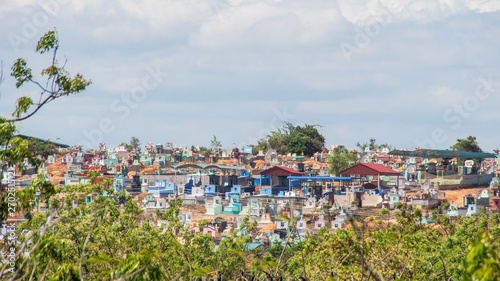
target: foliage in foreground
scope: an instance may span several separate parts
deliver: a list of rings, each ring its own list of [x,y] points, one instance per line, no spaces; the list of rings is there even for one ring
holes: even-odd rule
[[[345,229],[330,233],[325,228],[315,235],[308,235],[304,242],[297,244],[276,244],[264,250],[246,251],[245,245],[252,239],[248,236],[237,236],[236,231],[216,246],[210,236],[192,233],[188,227],[184,227],[178,219],[180,200],[163,214],[146,215],[130,197],[123,192],[117,197],[96,196],[90,204],[85,204],[85,194],[92,192],[99,194],[108,187],[100,185],[79,185],[56,190],[67,195],[63,202],[54,199],[49,202],[52,211],[37,214],[17,228],[20,242],[17,246],[18,252],[14,273],[7,271],[8,265],[2,267],[3,275],[0,279],[27,280],[197,280],[203,278],[223,280],[277,280],[290,278],[299,280],[500,280],[498,241],[498,215],[488,217],[485,213],[473,218],[462,218],[455,220],[440,216],[433,227],[415,224],[420,217],[420,211],[399,210],[396,215],[398,223],[393,224],[373,218],[369,221],[355,220]],[[246,217],[241,227],[246,227],[249,233],[257,233]],[[161,225],[151,224],[153,217],[160,218]],[[79,207],[72,207],[72,202],[83,202]]]

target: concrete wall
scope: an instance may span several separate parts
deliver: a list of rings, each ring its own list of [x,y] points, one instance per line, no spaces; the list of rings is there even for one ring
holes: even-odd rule
[[[425,207],[432,208],[439,206],[439,205],[441,201],[438,199],[412,199],[411,204],[412,205],[420,205]]]
[[[372,195],[364,194],[363,197],[362,203],[362,207],[380,207],[382,204],[383,199],[382,196],[378,195]]]
[[[340,206],[341,207],[348,207],[354,200],[355,199],[354,194],[350,193],[346,195],[345,194],[341,195],[335,195],[334,198],[338,203]]]
[[[168,182],[172,182],[176,184],[177,186],[186,184],[188,181],[188,177],[190,177],[191,176],[183,175],[162,175],[152,174],[150,175],[140,175],[141,180],[142,179],[146,179],[149,181],[149,185],[151,186],[155,185],[155,180],[167,180]],[[202,186],[208,185],[209,183],[209,178],[208,174],[203,176],[195,176],[195,185],[200,179],[201,177]]]
[[[465,175],[463,178],[462,184],[467,185],[489,185],[493,177],[493,175],[489,174],[485,174],[483,175]]]

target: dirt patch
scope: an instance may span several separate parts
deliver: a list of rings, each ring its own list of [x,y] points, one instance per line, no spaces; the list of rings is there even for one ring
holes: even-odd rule
[[[52,184],[56,186],[59,185],[60,181],[64,179],[68,169],[66,165],[60,163],[57,163],[47,166],[47,172],[49,179]]]
[[[314,160],[308,160],[301,162],[305,165],[315,165],[322,166],[326,163],[324,163]]]
[[[442,191],[447,195],[445,197],[439,198],[441,199],[445,198],[450,204],[453,203],[458,205],[456,206],[463,206],[463,197],[468,194],[472,194],[473,196],[478,197],[484,188],[469,188],[471,189],[450,190],[446,190]]]
[[[160,168],[160,166],[156,165],[151,165],[141,169],[141,171],[137,174],[141,175],[152,174],[156,174]]]
[[[259,232],[264,233],[268,231],[274,232],[274,230],[278,228],[277,227],[274,223],[270,223],[268,224],[267,224],[259,230]]]
[[[255,167],[259,167],[264,166],[267,162],[263,160],[254,160],[253,162],[255,163]]]

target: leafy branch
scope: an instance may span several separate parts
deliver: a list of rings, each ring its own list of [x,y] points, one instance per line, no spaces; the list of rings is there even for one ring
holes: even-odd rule
[[[71,75],[65,69],[65,64],[60,67],[57,60],[57,52],[59,48],[59,41],[57,37],[57,30],[53,30],[45,34],[39,41],[36,47],[36,53],[43,54],[52,50],[52,58],[51,65],[41,71],[41,76],[45,76],[47,80],[44,86],[33,78],[33,73],[32,69],[28,67],[26,60],[22,58],[17,59],[13,65],[11,75],[17,80],[16,87],[19,88],[29,81],[37,86],[41,91],[39,100],[36,104],[31,97],[24,96],[18,99],[16,103],[16,108],[13,114],[14,118],[3,121],[6,122],[16,122],[25,120],[32,116],[45,105],[58,98],[83,91],[92,83],[91,80],[85,80],[81,74]]]

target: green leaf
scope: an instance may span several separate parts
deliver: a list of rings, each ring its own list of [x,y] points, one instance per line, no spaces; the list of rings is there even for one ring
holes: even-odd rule
[[[30,98],[25,96],[23,97],[22,97],[17,100],[16,109],[13,113],[12,115],[18,118],[23,114],[26,113],[33,104],[33,100]]]
[[[21,58],[20,58],[15,61],[15,62],[11,70],[11,76],[15,77],[17,79],[16,86],[18,88],[22,86],[25,82],[31,80],[32,78],[32,71],[31,69],[27,67],[27,64],[25,60]]]
[[[47,32],[44,36],[42,36],[38,43],[36,47],[36,52],[42,54],[52,49],[57,48],[59,43],[57,37],[57,30]]]

